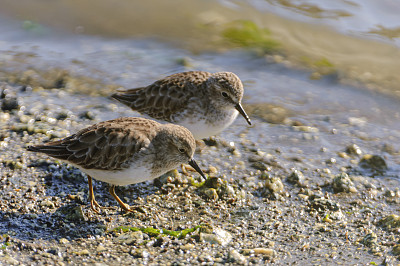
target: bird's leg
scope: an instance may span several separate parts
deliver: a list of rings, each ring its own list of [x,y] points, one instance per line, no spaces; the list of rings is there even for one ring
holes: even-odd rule
[[[101,206],[96,202],[92,184],[92,180],[91,176],[86,176],[88,177],[89,193],[89,198],[91,206],[91,209],[98,214],[101,213],[94,207],[101,208]]]
[[[133,211],[129,206],[129,205],[124,203],[115,193],[115,185],[110,185],[109,191],[110,193],[120,205],[124,210],[128,212],[132,212]]]

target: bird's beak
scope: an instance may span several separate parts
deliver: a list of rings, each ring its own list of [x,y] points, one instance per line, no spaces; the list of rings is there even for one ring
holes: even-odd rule
[[[190,161],[189,159],[189,165],[193,167],[204,179],[207,179],[204,174],[200,168],[194,160],[195,159],[191,159]]]
[[[239,102],[235,107],[238,112],[244,117],[249,125],[251,125],[251,122],[249,117],[244,110],[241,104]]]

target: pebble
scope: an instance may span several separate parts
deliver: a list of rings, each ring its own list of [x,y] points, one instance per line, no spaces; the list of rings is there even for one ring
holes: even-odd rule
[[[40,204],[40,206],[45,206],[49,208],[55,208],[55,206],[53,202],[48,200],[44,200],[46,201],[42,201]]]
[[[276,193],[280,194],[283,193],[284,190],[284,186],[280,178],[278,177],[270,177],[266,179],[265,183],[265,187],[271,191],[272,193]]]
[[[102,252],[107,250],[107,248],[106,248],[101,244],[97,246],[96,251],[97,252]]]
[[[18,265],[20,264],[19,261],[8,255],[2,255],[4,256],[0,256],[0,261],[5,263],[5,265]]]
[[[367,154],[362,157],[359,163],[359,166],[363,168],[366,168],[377,171],[384,171],[388,169],[387,165],[385,161],[381,156],[377,155],[375,155]]]
[[[246,254],[252,254],[250,253],[256,254],[260,254],[265,255],[271,257],[275,257],[276,255],[276,251],[270,248],[255,248],[251,249],[246,249],[242,251]]]
[[[381,219],[378,223],[380,225],[387,228],[387,229],[391,229],[398,228],[400,227],[400,216],[395,214],[394,214],[387,216]]]
[[[214,228],[212,232],[213,233],[200,233],[200,240],[203,241],[213,244],[218,244],[222,246],[226,246],[232,239],[232,235],[228,232],[222,229],[218,228]]]
[[[247,264],[247,260],[245,256],[241,255],[237,250],[230,250],[228,256],[228,261],[236,264],[240,264],[242,265]]]
[[[186,244],[180,247],[182,250],[190,250],[194,249],[195,245],[190,243]]]
[[[82,256],[86,256],[90,255],[90,251],[86,249],[84,249],[78,252],[76,252],[76,254]]]
[[[395,256],[396,256],[400,255],[400,244],[397,244],[393,247],[392,252]]]
[[[59,241],[60,244],[67,244],[71,242],[69,240],[65,238],[61,238]]]
[[[294,170],[289,176],[287,179],[288,182],[293,184],[297,184],[299,186],[304,186],[305,178],[302,172],[298,170]]]
[[[357,156],[362,154],[362,151],[359,146],[355,144],[352,144],[350,145],[345,148],[345,152],[349,155],[355,156],[355,155]]]
[[[354,193],[358,191],[357,190],[354,185],[354,184],[347,174],[346,173],[342,173],[334,177],[332,182],[332,186],[335,193],[344,192],[350,192]]]
[[[120,243],[124,243],[129,245],[134,244],[139,244],[143,242],[144,237],[142,232],[140,231],[133,231],[135,232],[130,232],[124,233],[118,236],[116,240],[116,241]]]

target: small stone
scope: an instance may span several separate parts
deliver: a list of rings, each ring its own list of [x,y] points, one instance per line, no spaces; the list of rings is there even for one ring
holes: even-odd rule
[[[293,126],[294,130],[297,131],[307,132],[314,133],[318,133],[319,131],[319,129],[315,127],[307,126]]]
[[[259,170],[263,171],[268,169],[268,167],[264,162],[258,161],[253,163],[252,162],[251,166],[256,169]]]
[[[144,237],[142,232],[140,231],[133,231],[135,232],[130,232],[119,235],[116,240],[120,243],[124,243],[129,245],[134,244],[139,244],[144,241],[143,240]]]
[[[96,119],[96,117],[93,112],[89,111],[86,111],[82,113],[78,116],[81,118],[85,119],[92,120]]]
[[[12,257],[8,255],[2,255],[4,256],[0,256],[0,261],[6,264],[3,265],[17,265],[19,264],[18,260],[17,260]]]
[[[298,170],[294,170],[291,174],[287,179],[288,182],[293,184],[297,184],[299,186],[304,186],[305,177],[304,176],[302,172]]]
[[[280,178],[278,177],[270,177],[266,179],[265,183],[265,187],[271,191],[272,193],[276,193],[280,194],[283,193],[284,190],[284,186]]]
[[[85,249],[82,250],[78,252],[76,252],[76,254],[82,256],[86,256],[90,255],[90,254],[89,250]]]
[[[272,249],[268,248],[256,248],[252,249],[255,255],[256,254],[260,254],[265,255],[271,257],[275,257],[276,255],[276,251]]]
[[[182,250],[191,250],[196,246],[193,244],[189,243],[187,244],[186,244],[180,247]]]
[[[357,190],[354,185],[352,181],[346,173],[342,173],[338,175],[333,179],[332,186],[335,193],[344,192],[353,192],[353,193],[357,192]]]
[[[99,247],[96,248],[96,252],[102,252],[107,250],[107,248],[106,248],[102,245],[101,244],[97,246]]]
[[[243,264],[241,265],[247,264],[247,260],[245,256],[241,255],[239,252],[235,250],[231,250],[228,255],[228,262],[231,262],[237,264]]]
[[[150,254],[147,250],[139,249],[132,249],[130,252],[131,255],[137,258],[147,258],[151,255]]]
[[[53,202],[48,200],[44,200],[46,201],[42,201],[40,204],[40,206],[44,206],[50,208],[55,208],[55,206]]]
[[[88,219],[87,218],[83,212],[82,207],[81,205],[72,203],[74,204],[72,204],[66,205],[61,207],[56,210],[55,214],[66,217],[64,218],[71,221],[85,221]]]
[[[201,232],[200,235],[200,241],[203,241],[208,242],[212,244],[218,244],[222,246],[224,246],[228,244],[232,239],[232,235],[228,232],[222,229],[218,228],[214,228],[212,232],[213,233],[205,233]]]
[[[337,155],[342,158],[345,159],[349,159],[350,158],[348,154],[345,152],[338,152]]]
[[[348,120],[350,125],[361,127],[365,126],[366,122],[367,124],[367,119],[365,118],[353,117],[349,117]]]
[[[392,251],[393,255],[397,256],[400,255],[400,244],[397,244],[393,247]]]
[[[388,229],[400,228],[400,216],[395,214],[393,214],[388,216],[387,216],[381,219],[378,223],[378,225],[382,226]]]
[[[367,154],[362,157],[359,163],[359,166],[366,169],[369,169],[377,171],[384,171],[388,169],[387,165],[385,161],[381,156],[377,155],[375,155]]]
[[[378,245],[377,240],[377,235],[373,232],[368,233],[362,240],[361,243],[368,247],[373,247]]]
[[[61,238],[59,241],[60,244],[67,244],[71,242],[69,240],[65,238]]]
[[[17,98],[15,97],[7,97],[2,100],[1,110],[5,111],[9,111],[14,110],[19,108],[19,103]]]
[[[217,168],[213,166],[209,166],[209,172],[210,174],[214,174],[218,173],[218,172]]]
[[[352,145],[347,146],[345,150],[345,151],[348,155],[357,156],[362,154],[362,151],[359,146],[355,144],[350,144]]]

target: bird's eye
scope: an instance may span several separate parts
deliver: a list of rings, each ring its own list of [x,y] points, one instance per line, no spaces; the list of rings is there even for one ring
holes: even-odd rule
[[[222,92],[221,95],[226,98],[228,97],[228,94],[226,92]]]
[[[185,153],[185,149],[180,148],[179,151],[181,153]]]

